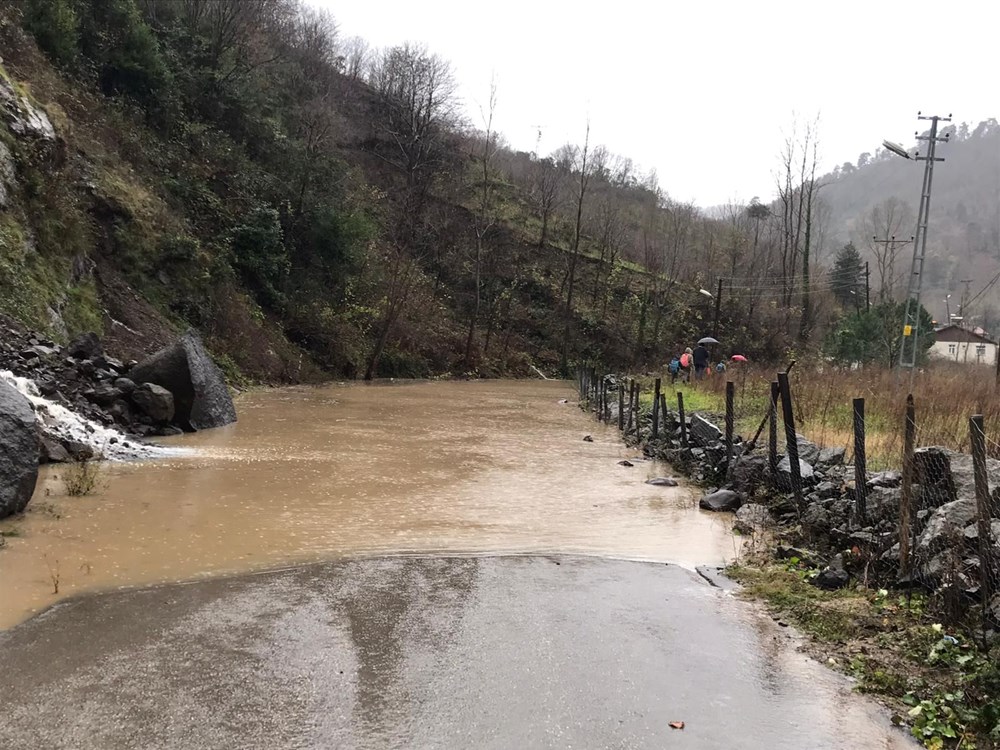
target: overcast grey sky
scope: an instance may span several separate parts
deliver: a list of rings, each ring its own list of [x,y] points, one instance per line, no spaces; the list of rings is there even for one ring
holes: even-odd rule
[[[911,144],[918,110],[975,122],[997,115],[997,33],[1000,3],[979,0],[949,3],[844,0],[824,3],[763,1],[753,2],[690,0],[683,2],[508,0],[481,3],[446,0],[309,0],[332,11],[344,36],[359,35],[378,47],[418,41],[452,63],[468,115],[478,121],[479,103],[486,100],[492,75],[498,86],[497,123],[514,148],[534,150],[539,125],[542,133],[539,151],[546,154],[567,141],[581,143],[589,116],[592,141],[633,159],[644,169],[656,167],[661,185],[672,197],[706,206],[758,196],[772,198],[779,151],[793,121],[820,118],[820,154],[824,170],[878,148],[883,138]]]

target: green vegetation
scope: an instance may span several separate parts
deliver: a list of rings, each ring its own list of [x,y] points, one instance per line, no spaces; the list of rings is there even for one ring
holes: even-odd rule
[[[813,638],[814,654],[857,679],[857,690],[883,697],[898,711],[895,721],[908,724],[914,737],[933,750],[991,747],[1000,740],[1000,670],[995,653],[982,646],[980,635],[974,625],[945,628],[928,614],[924,597],[863,588],[824,592],[809,582],[816,572],[804,561],[794,558],[781,564],[765,563],[758,566],[732,566],[727,573],[743,584],[745,596],[763,599],[776,614],[784,617]]]
[[[63,470],[62,477],[67,495],[74,497],[92,495],[102,487],[102,471],[100,462],[88,459],[80,459],[66,465]]]
[[[189,325],[199,328],[232,375],[277,382],[335,374],[354,378],[451,373],[529,375],[531,365],[564,373],[575,359],[624,370],[659,362],[681,342],[697,339],[716,323],[713,303],[697,291],[726,279],[718,323],[720,337],[756,361],[779,361],[791,350],[816,353],[822,347],[840,362],[890,361],[894,317],[893,258],[879,266],[878,303],[867,314],[859,309],[860,256],[846,248],[832,278],[818,265],[820,205],[828,190],[810,158],[813,128],[789,140],[776,200],[704,211],[663,194],[654,175],[584,137],[547,155],[511,151],[490,127],[493,110],[471,124],[461,112],[449,63],[417,44],[372,51],[362,40],[340,38],[333,18],[295,0],[26,0],[0,9],[0,50],[8,68],[2,74],[21,98],[45,109],[59,134],[56,143],[35,143],[0,128],[0,138],[15,153],[17,183],[0,232],[0,310],[60,338],[107,322],[103,310],[137,332],[132,345]],[[891,169],[878,155],[857,170],[838,169],[829,186],[834,194],[867,169]],[[957,139],[956,147],[978,148],[998,135],[987,123]],[[895,231],[904,214],[886,209],[871,232]]]

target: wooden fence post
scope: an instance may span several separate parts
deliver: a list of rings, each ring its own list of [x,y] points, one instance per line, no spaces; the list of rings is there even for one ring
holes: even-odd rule
[[[626,434],[631,430],[633,423],[635,391],[635,381],[630,379],[629,386],[629,392],[628,415],[625,430]]]
[[[789,461],[792,487],[798,511],[801,515],[803,503],[803,492],[800,469],[796,430],[794,420],[792,400],[787,372],[778,374],[779,391],[782,404],[783,418],[786,441],[786,455]]]
[[[608,400],[608,380],[609,376],[606,374],[602,379],[602,396],[603,408],[602,417],[605,424],[609,423],[610,417],[610,408]]]
[[[619,377],[618,390],[618,428],[620,431],[624,431],[624,388],[625,388],[623,379]]]
[[[777,429],[777,413],[780,400],[779,389],[779,385],[777,381],[772,381],[770,391],[771,403],[768,417],[769,421],[768,450],[768,464],[772,480],[777,474],[777,444],[778,440]]]
[[[867,492],[866,445],[865,398],[854,398],[853,403],[854,458],[855,494],[855,506],[857,519],[863,527],[867,522],[867,511],[866,498]]]
[[[664,429],[666,428],[667,414],[667,406],[665,394],[661,392],[660,397],[660,409],[661,419],[663,423]],[[668,439],[671,436],[667,435]]]
[[[732,468],[733,458],[734,422],[734,408],[735,386],[733,381],[727,379],[725,394],[725,436],[726,458],[726,472],[727,478]]]
[[[990,602],[992,594],[991,586],[994,569],[993,562],[991,530],[990,493],[986,468],[986,445],[983,415],[975,415],[970,418],[970,434],[973,462],[977,510],[977,525],[980,562],[980,596],[986,610],[986,603]],[[984,611],[984,623],[987,616]]]
[[[677,391],[677,398],[680,429],[680,438],[681,446],[684,450],[688,448],[688,438],[686,421],[684,405],[683,392]]]
[[[904,444],[902,462],[902,486],[900,500],[900,524],[899,533],[900,555],[900,568],[901,576],[905,578],[909,576],[910,569],[911,516],[913,488],[913,476],[914,472],[913,459],[915,444],[915,408],[913,395],[907,395],[904,430]]]
[[[652,413],[652,427],[651,438],[655,440],[659,435],[660,398],[661,392],[661,378],[656,378],[654,384],[654,397]]]

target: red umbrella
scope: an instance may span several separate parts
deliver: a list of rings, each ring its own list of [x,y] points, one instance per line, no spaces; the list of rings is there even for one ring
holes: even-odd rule
[[[748,360],[745,356],[738,354],[731,356],[731,360],[735,362],[745,362]]]

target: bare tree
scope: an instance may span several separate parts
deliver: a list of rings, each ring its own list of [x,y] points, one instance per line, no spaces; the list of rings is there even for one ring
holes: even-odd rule
[[[582,236],[584,206],[592,174],[592,164],[590,160],[590,151],[589,142],[590,124],[588,119],[583,147],[577,151],[578,157],[575,164],[578,175],[577,186],[575,198],[576,210],[576,218],[568,268],[568,278],[564,316],[564,325],[561,360],[561,368],[565,373],[568,368],[568,357],[573,298],[577,263],[579,255]]]
[[[911,209],[896,198],[891,197],[873,206],[862,222],[862,230],[875,262],[878,279],[878,298],[880,302],[895,299],[895,289],[900,275],[896,269],[897,259],[905,244],[904,236],[914,222]],[[892,241],[895,236],[897,242]]]
[[[782,167],[777,183],[781,213],[781,266],[785,308],[791,310],[796,285],[795,280],[801,273],[801,316],[798,335],[802,341],[808,339],[812,324],[810,277],[816,202],[819,186],[816,175],[818,163],[818,149],[816,123],[807,124],[800,141],[794,126],[791,135],[787,138],[781,155]]]
[[[475,292],[473,309],[470,319],[465,348],[464,362],[467,368],[473,369],[473,343],[482,303],[482,275],[484,250],[488,233],[494,228],[496,217],[494,209],[492,163],[496,150],[496,134],[493,129],[493,122],[496,106],[496,82],[491,80],[488,106],[486,111],[481,112],[485,127],[480,151],[478,155],[479,167],[477,174],[480,181],[474,227],[475,242],[474,283]]]
[[[342,43],[342,73],[348,77],[357,80],[364,76],[369,65],[371,57],[371,50],[367,41],[358,36],[351,36]]]
[[[565,180],[566,172],[560,168],[552,158],[544,158],[533,162],[531,173],[531,180],[528,197],[541,223],[538,247],[543,248],[547,240],[550,221],[553,215],[563,200],[563,188]]]
[[[449,64],[438,56],[430,54],[424,47],[407,43],[384,51],[377,57],[370,70],[369,82],[378,94],[381,108],[378,126],[391,144],[387,152],[378,155],[404,172],[408,189],[420,185],[442,158],[443,145],[448,127],[455,123],[457,105],[456,84]]]

